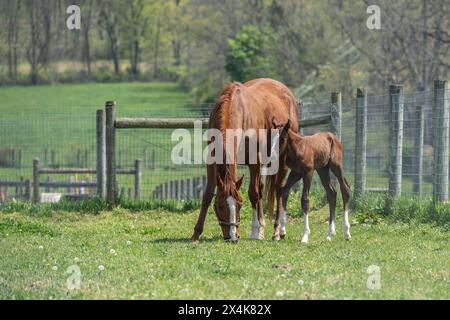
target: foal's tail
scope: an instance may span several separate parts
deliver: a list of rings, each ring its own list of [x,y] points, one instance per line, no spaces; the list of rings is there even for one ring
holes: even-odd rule
[[[274,210],[275,190],[275,185],[277,174],[272,174],[274,175],[266,176],[266,187],[265,185],[267,199],[269,220],[273,220],[274,216]]]

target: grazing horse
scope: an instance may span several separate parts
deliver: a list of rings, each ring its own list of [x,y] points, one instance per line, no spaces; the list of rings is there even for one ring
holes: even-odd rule
[[[226,85],[220,94],[214,108],[211,113],[208,128],[219,132],[223,141],[222,146],[222,154],[224,158],[236,159],[238,147],[241,141],[240,137],[233,138],[233,148],[227,148],[226,138],[228,129],[246,132],[253,128],[256,132],[253,140],[246,137],[242,140],[245,146],[245,160],[243,164],[249,166],[250,180],[248,194],[253,210],[251,239],[264,239],[263,190],[267,188],[269,211],[273,211],[275,184],[283,181],[289,170],[284,163],[279,163],[279,168],[276,174],[268,176],[264,183],[261,171],[263,167],[260,157],[261,153],[266,152],[271,148],[265,142],[271,140],[272,118],[282,119],[281,121],[290,121],[293,130],[298,130],[299,120],[297,103],[291,91],[283,84],[275,80],[263,78],[249,81],[243,84],[236,82]],[[237,161],[223,161],[219,163],[216,158],[213,163],[207,163],[207,184],[203,195],[201,209],[191,241],[197,241],[202,233],[207,212],[212,200],[217,185],[217,193],[215,197],[214,209],[223,233],[224,239],[236,242],[240,237],[239,225],[240,221],[240,210],[242,206],[242,198],[239,191],[244,177],[237,179]],[[258,154],[256,164],[248,160],[253,156],[249,152],[251,141],[257,144]],[[259,129],[267,129],[267,135],[259,134]],[[214,150],[211,154],[219,158],[218,151]],[[208,145],[212,144],[212,139],[208,138]]]
[[[336,199],[337,193],[330,179],[330,169],[336,177],[339,183],[343,201],[344,213],[344,221],[343,225],[344,233],[344,237],[347,241],[351,238],[350,231],[350,226],[348,217],[349,209],[350,187],[343,173],[343,168],[342,145],[338,138],[333,134],[328,132],[318,133],[311,136],[303,136],[297,133],[297,129],[291,130],[289,121],[284,125],[279,123],[276,118],[272,118],[273,126],[279,130],[279,146],[280,150],[285,150],[286,158],[285,162],[291,170],[285,185],[277,195],[277,212],[283,214],[277,214],[277,218],[275,222],[273,240],[280,240],[280,225],[285,218],[286,214],[286,209],[290,188],[298,181],[303,178],[303,190],[301,203],[304,214],[304,230],[302,238],[302,243],[307,243],[310,231],[308,218],[309,202],[309,193],[314,171],[318,173],[322,184],[326,191],[329,204],[330,215],[329,222],[329,229],[326,239],[330,241],[335,232],[335,219]]]

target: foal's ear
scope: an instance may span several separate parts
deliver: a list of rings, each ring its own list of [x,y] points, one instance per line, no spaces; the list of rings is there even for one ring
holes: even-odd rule
[[[243,182],[244,176],[244,174],[236,183],[236,188],[238,191],[241,187]]]
[[[291,123],[289,119],[288,119],[287,123],[284,125],[283,130],[284,133],[287,133],[291,126]]]
[[[277,129],[278,129],[282,127],[283,125],[280,123],[278,121],[275,116],[273,116],[272,120],[272,124],[276,130]]]

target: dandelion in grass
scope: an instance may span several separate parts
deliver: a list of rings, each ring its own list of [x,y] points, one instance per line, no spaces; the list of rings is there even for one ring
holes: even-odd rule
[[[39,245],[38,247],[38,251],[39,249],[40,251],[44,249],[45,248],[41,245]]]
[[[53,271],[57,271],[58,269],[58,268],[55,264],[52,268]]]
[[[279,297],[283,297],[284,295],[284,291],[280,290],[276,292],[276,296]]]
[[[115,256],[116,255],[117,255],[116,251],[114,249],[110,249],[110,254]]]
[[[99,271],[102,272],[106,269],[105,268],[103,265],[99,265],[98,268]]]
[[[128,240],[127,243],[128,246],[131,246],[132,245],[132,241]]]
[[[301,286],[305,285],[304,284],[304,281],[302,280],[298,280],[298,284]]]

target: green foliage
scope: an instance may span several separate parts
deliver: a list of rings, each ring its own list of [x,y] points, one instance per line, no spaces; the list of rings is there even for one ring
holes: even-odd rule
[[[388,200],[384,194],[378,193],[366,193],[357,200],[352,199],[351,207],[352,211],[356,213],[356,217],[360,223],[377,223],[383,220],[387,220],[392,222],[417,223],[421,223],[432,224],[450,231],[450,203],[446,202],[438,203],[434,206],[431,198],[407,196],[403,196]]]
[[[251,25],[246,25],[242,29],[235,39],[228,39],[228,53],[226,57],[226,63],[225,68],[233,80],[244,82],[251,79],[262,77],[270,77],[272,74],[272,67],[270,58],[267,53],[268,49],[268,43],[273,36],[270,29],[266,27],[262,32],[258,27]]]

